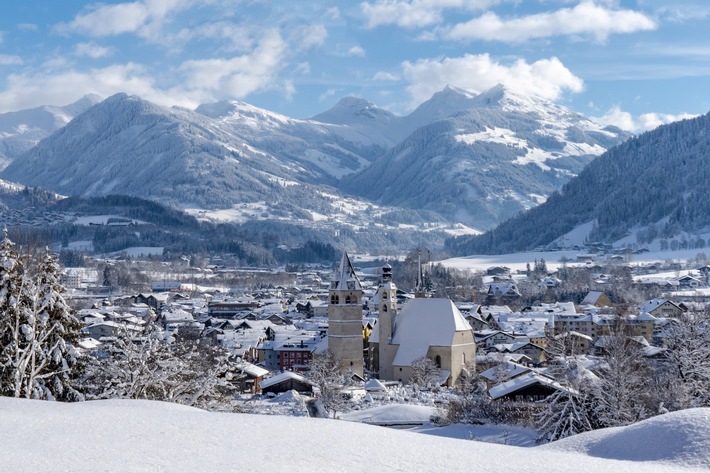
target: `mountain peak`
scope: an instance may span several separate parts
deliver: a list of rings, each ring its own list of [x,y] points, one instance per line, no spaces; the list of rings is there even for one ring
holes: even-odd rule
[[[383,123],[390,123],[398,118],[395,114],[380,108],[367,100],[352,96],[348,96],[340,99],[333,107],[326,111],[312,117],[311,120],[326,123],[341,125],[375,121]]]
[[[508,111],[514,110],[526,112],[538,112],[543,108],[555,107],[554,103],[540,97],[518,91],[503,84],[499,83],[478,95],[475,100],[475,106],[488,108],[495,107]]]

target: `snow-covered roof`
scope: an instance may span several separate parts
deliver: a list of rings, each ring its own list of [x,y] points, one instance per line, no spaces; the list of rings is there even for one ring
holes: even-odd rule
[[[396,319],[395,328],[392,344],[400,345],[392,364],[396,366],[409,366],[416,360],[426,355],[430,346],[451,346],[454,340],[455,333],[463,331],[472,331],[471,326],[450,299],[438,298],[414,298],[405,305]]]
[[[270,372],[263,368],[248,362],[239,362],[235,367],[239,370],[251,376],[256,377],[262,377],[268,374]]]
[[[307,384],[313,384],[311,381],[304,377],[295,373],[288,371],[284,372],[270,378],[264,380],[259,383],[260,387],[263,389],[267,388],[285,381],[292,380]]]
[[[494,400],[515,392],[532,385],[536,384],[540,384],[559,390],[570,391],[570,389],[566,388],[553,380],[534,372],[529,372],[493,387],[489,389],[489,393],[492,399]]]

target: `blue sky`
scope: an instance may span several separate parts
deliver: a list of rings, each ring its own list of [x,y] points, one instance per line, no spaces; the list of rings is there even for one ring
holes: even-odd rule
[[[373,0],[358,2],[199,0],[153,0],[90,2],[74,0],[37,0],[30,2],[4,0],[0,20],[0,113],[48,104],[65,105],[90,92],[106,97],[118,92],[134,94],[157,103],[190,107],[225,99],[237,99],[294,117],[306,118],[325,110],[346,95],[359,96],[398,114],[405,114],[448,84],[480,92],[500,82],[522,92],[535,94],[568,106],[584,115],[634,131],[649,129],[661,123],[710,111],[710,3],[706,0]]]

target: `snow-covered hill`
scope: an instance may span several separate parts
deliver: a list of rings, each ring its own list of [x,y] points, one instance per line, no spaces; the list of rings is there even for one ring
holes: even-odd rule
[[[373,200],[381,204],[434,210],[446,217],[480,229],[489,228],[507,218],[544,201],[549,194],[560,187],[598,155],[629,137],[626,133],[614,128],[604,128],[564,107],[545,100],[520,94],[499,85],[478,95],[466,95],[452,88],[441,94],[450,102],[466,104],[466,108],[443,119],[418,128],[406,139],[376,160],[371,167],[343,181],[343,188],[350,192]],[[451,95],[462,95],[460,102],[452,101]]]
[[[706,471],[710,466],[710,422],[707,409],[670,414],[645,423],[615,431],[623,446],[588,441],[582,436],[574,449],[524,448],[439,437],[343,421],[297,417],[212,413],[173,404],[145,401],[95,401],[71,404],[0,398],[0,471],[14,472],[51,471],[76,473],[102,471],[141,472],[196,472],[261,471],[284,472],[343,471],[354,472],[427,471],[507,473],[518,472],[574,473],[578,472],[655,473]],[[693,450],[685,449],[683,455],[675,455],[668,447],[653,453],[656,442],[666,432],[672,432],[667,444],[678,446],[683,439],[692,440]],[[616,460],[613,452],[625,446],[630,447],[623,460]]]
[[[87,95],[78,101],[66,106],[46,106],[25,110],[0,114],[0,170],[8,165],[13,159],[32,148],[42,139],[64,126],[75,117],[100,101],[100,97],[93,95]]]

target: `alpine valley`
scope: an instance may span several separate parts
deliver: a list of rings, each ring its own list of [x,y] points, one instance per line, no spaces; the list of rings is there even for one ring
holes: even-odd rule
[[[134,96],[118,94],[99,103],[91,96],[65,108],[51,107],[0,115],[0,151],[7,166],[0,174],[5,180],[67,196],[90,197],[125,195],[156,201],[185,211],[204,221],[248,223],[257,221],[287,241],[287,235],[296,233],[368,251],[387,251],[419,243],[440,244],[447,235],[476,234],[540,203],[576,175],[595,158],[631,136],[614,127],[602,127],[560,105],[512,91],[499,85],[480,94],[449,86],[406,116],[395,115],[359,98],[345,97],[331,109],[309,119],[291,118],[241,102],[230,101],[201,105],[194,110],[161,107]]]

